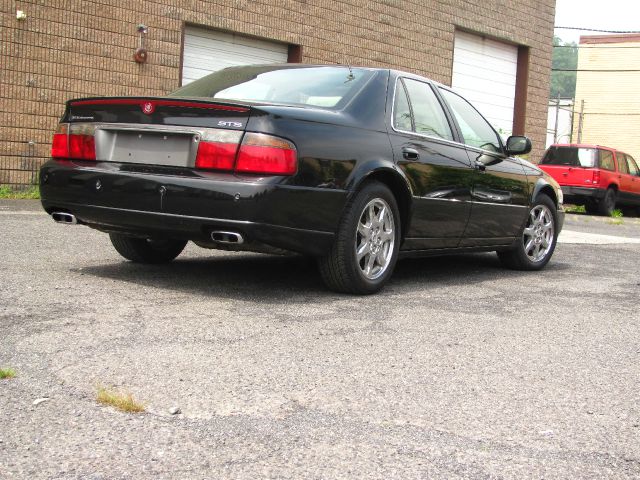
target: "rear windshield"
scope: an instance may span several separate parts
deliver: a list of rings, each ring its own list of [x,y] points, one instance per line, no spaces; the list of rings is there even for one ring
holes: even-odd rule
[[[547,151],[544,157],[540,163],[544,164],[563,165],[581,167],[597,167],[598,150],[593,148],[569,147],[550,147]]]
[[[244,66],[227,68],[204,77],[189,84],[170,94],[173,97],[195,97],[293,105],[304,105],[331,108],[339,108],[349,100],[373,74],[373,71],[345,66],[325,67],[299,67],[265,65],[261,66]]]

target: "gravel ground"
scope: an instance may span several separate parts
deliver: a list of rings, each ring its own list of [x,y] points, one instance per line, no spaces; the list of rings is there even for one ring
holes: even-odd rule
[[[561,244],[544,272],[526,273],[502,270],[494,254],[481,254],[400,261],[390,286],[374,297],[352,297],[325,292],[312,264],[299,258],[209,252],[191,245],[171,266],[138,266],[123,261],[110,246],[107,236],[87,228],[56,225],[30,201],[0,202],[0,367],[14,367],[17,377],[0,381],[0,478],[160,479],[167,478],[255,479],[260,478],[366,479],[483,478],[640,478],[640,337],[638,244],[600,245]],[[568,217],[566,229],[640,238],[640,225],[629,219],[621,227],[593,217]],[[147,406],[146,414],[126,414],[95,402],[99,384],[128,391]]]

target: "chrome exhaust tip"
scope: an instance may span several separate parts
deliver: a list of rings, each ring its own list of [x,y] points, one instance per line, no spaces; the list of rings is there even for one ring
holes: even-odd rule
[[[237,232],[221,231],[212,231],[210,236],[212,240],[217,243],[228,244],[233,244],[238,245],[244,243],[244,239],[241,234]]]
[[[65,224],[70,225],[74,225],[78,223],[76,217],[72,214],[65,212],[53,212],[51,215],[52,219],[57,223]]]

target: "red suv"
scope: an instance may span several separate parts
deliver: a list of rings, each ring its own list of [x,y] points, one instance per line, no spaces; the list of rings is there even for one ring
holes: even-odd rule
[[[556,144],[549,147],[538,166],[553,177],[561,186],[566,203],[584,205],[587,212],[611,215],[616,205],[633,206],[640,210],[640,170],[635,160],[629,155],[615,149],[601,146],[578,144]]]

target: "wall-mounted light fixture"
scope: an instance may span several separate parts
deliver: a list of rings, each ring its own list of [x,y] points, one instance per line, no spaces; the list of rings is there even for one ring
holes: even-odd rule
[[[25,12],[22,10],[17,10],[16,13],[16,19],[20,21],[22,21],[26,20],[27,16]]]
[[[144,41],[145,37],[148,32],[148,27],[143,24],[139,24],[137,28],[139,35],[139,46],[136,50],[134,54],[134,60],[138,63],[143,64],[147,62],[148,58],[148,53],[144,46]]]

